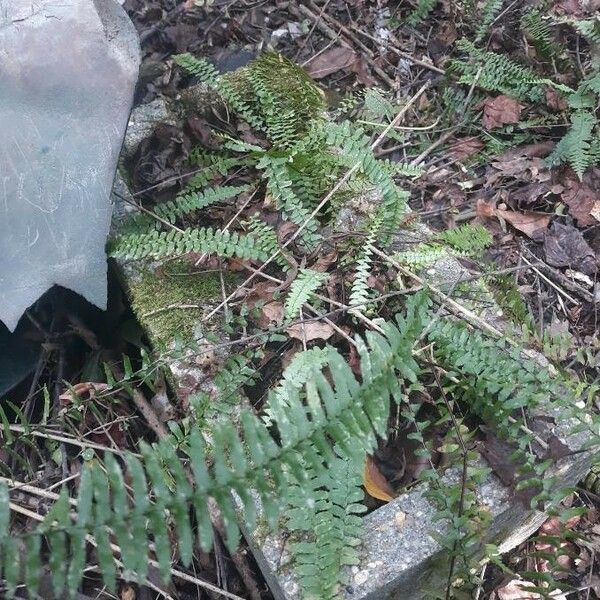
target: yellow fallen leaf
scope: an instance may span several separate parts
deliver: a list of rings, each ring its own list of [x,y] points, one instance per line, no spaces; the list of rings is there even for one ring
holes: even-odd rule
[[[380,471],[370,455],[367,455],[364,468],[363,479],[363,484],[366,490],[369,495],[384,502],[388,502],[394,499],[394,491]]]

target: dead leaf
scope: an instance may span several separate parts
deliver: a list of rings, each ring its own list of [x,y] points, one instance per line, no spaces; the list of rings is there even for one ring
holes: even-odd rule
[[[476,204],[476,213],[478,217],[491,218],[495,217],[496,213],[496,208],[494,202],[488,202],[482,199],[477,199]]]
[[[494,98],[487,98],[484,103],[483,126],[489,130],[508,124],[518,123],[520,118],[521,112],[524,107],[515,99],[505,95],[501,95]]]
[[[551,266],[560,267],[567,267],[578,270],[588,275],[590,275],[596,271],[597,267],[593,250],[587,243],[580,231],[571,225],[564,225],[554,221],[550,231],[545,232],[544,243],[544,248],[546,260]]]
[[[598,186],[600,183],[600,169],[594,169],[585,175],[582,182],[573,172],[569,170],[563,183],[565,188],[562,198],[569,208],[570,214],[577,220],[577,224],[582,227],[586,227],[594,224],[600,220],[600,194]]]
[[[566,110],[568,106],[566,99],[556,90],[552,88],[547,86],[545,90],[546,102],[547,105],[550,110],[556,112],[560,112]]]
[[[373,459],[370,455],[367,455],[364,467],[363,478],[363,484],[368,494],[374,498],[386,502],[393,500],[395,495],[393,490],[388,482],[379,470]]]
[[[463,138],[458,140],[450,146],[449,153],[453,160],[462,161],[471,156],[477,153],[483,149],[484,144],[478,136],[474,136]]]
[[[526,588],[531,587],[535,587],[535,583],[515,579],[510,581],[501,587],[497,588],[493,593],[493,597],[499,600],[537,600],[541,598],[541,595],[536,592],[530,592],[526,591]]]
[[[286,331],[289,335],[292,338],[308,342],[318,339],[325,340],[329,339],[334,333],[333,327],[327,323],[318,321],[311,321],[311,322],[295,324],[287,328]]]
[[[284,305],[280,302],[274,301],[264,304],[261,308],[261,314],[258,325],[262,328],[266,329],[283,324],[284,312]]]
[[[344,46],[333,47],[311,59],[305,67],[307,72],[315,79],[321,79],[336,72],[345,68],[349,68],[353,66],[357,58],[356,53],[351,48]]]
[[[536,592],[527,590],[527,588],[536,587],[533,582],[522,580],[514,579],[498,588],[490,595],[490,600],[542,600],[542,595]],[[567,597],[560,590],[556,590],[549,593],[548,597],[554,600],[567,600]]]
[[[520,212],[496,209],[496,214],[499,218],[503,219],[509,223],[515,228],[524,233],[529,237],[533,239],[537,237],[536,233],[547,228],[551,219],[551,215],[542,213],[528,212]]]

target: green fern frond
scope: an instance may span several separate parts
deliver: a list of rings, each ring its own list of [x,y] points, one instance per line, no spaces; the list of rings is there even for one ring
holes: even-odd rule
[[[448,69],[459,76],[459,83],[472,85],[475,81],[479,87],[491,91],[495,91],[522,99],[536,102],[543,101],[545,96],[540,77],[532,70],[511,60],[503,55],[477,49],[473,43],[465,39],[461,39],[456,44],[457,49],[466,55],[469,60],[459,59],[451,59]]]
[[[411,26],[417,26],[426,19],[431,12],[436,6],[439,0],[417,0],[416,4],[413,10],[407,19],[407,23]]]
[[[209,228],[189,228],[182,231],[178,230],[171,230],[166,232],[152,231],[144,233],[127,235],[117,239],[110,250],[110,256],[127,260],[138,260],[150,257],[156,259],[168,257],[181,256],[192,252],[214,254],[224,257],[234,257],[245,259],[266,261],[269,256],[268,251],[260,245],[260,241],[249,235],[245,236],[235,232],[216,230]]]
[[[286,319],[290,320],[298,317],[299,311],[312,295],[329,277],[328,273],[319,272],[309,269],[301,269],[296,278],[292,283],[284,306]]]
[[[267,189],[275,201],[278,208],[282,210],[285,218],[299,226],[307,224],[301,235],[301,239],[308,248],[312,247],[319,241],[320,236],[317,232],[317,219],[309,219],[311,212],[300,200],[293,189],[293,183],[288,170],[288,160],[284,158],[276,158],[269,156],[265,156],[257,163],[257,168],[264,171],[267,182]]]
[[[396,253],[394,257],[397,261],[405,265],[415,268],[419,270],[433,264],[441,258],[448,255],[448,249],[440,245],[423,243],[410,250],[401,251]]]
[[[178,194],[175,199],[155,205],[152,209],[153,213],[162,219],[174,224],[178,219],[214,204],[238,196],[247,190],[248,186],[243,186],[222,186],[204,189],[202,192],[193,192]]]
[[[378,188],[382,195],[382,202],[377,215],[385,224],[387,233],[396,230],[407,210],[408,192],[398,188],[384,163],[376,159],[370,147],[370,140],[361,128],[352,126],[347,120],[340,124],[328,123],[324,126],[328,145],[341,150],[340,159],[344,161],[348,167],[358,163],[365,178]]]
[[[587,169],[598,161],[599,157],[593,144],[593,133],[597,125],[597,120],[592,112],[584,110],[577,110],[571,116],[571,126],[563,138],[559,141],[551,154],[547,159],[548,165],[554,165],[564,162],[569,163],[581,180],[584,173]]]
[[[468,223],[461,226],[447,230],[436,235],[435,239],[449,246],[456,252],[460,254],[473,257],[481,255],[482,252],[492,244],[493,238],[489,231],[483,225]]]
[[[371,293],[371,288],[368,283],[368,279],[371,273],[371,268],[373,249],[376,240],[382,227],[383,219],[375,217],[370,222],[367,229],[367,236],[359,254],[350,293],[350,301],[356,311],[364,312],[367,306],[369,297]]]
[[[260,131],[265,130],[265,124],[263,119],[256,113],[251,104],[244,95],[244,93],[226,77],[219,74],[218,70],[205,59],[195,57],[188,53],[174,56],[174,62],[204,83],[216,92],[223,100],[227,104],[247,122],[253,127]]]
[[[537,9],[525,12],[521,19],[521,27],[527,38],[542,58],[549,59],[558,55],[560,50],[554,39],[552,28],[549,21],[545,16],[543,12]]]
[[[286,514],[286,528],[297,534],[301,532],[303,539],[291,542],[290,549],[294,557],[295,569],[304,598],[318,600],[334,600],[339,597],[341,585],[345,582],[342,577],[342,568],[359,564],[358,547],[360,543],[361,515],[367,510],[362,502],[364,493],[361,488],[364,454],[356,453],[351,456],[339,457],[331,461],[329,470],[318,477],[311,472],[303,487],[295,486],[290,489],[290,507]],[[317,498],[314,504],[307,505],[307,497]]]
[[[484,39],[493,23],[503,7],[504,0],[486,0],[480,10],[480,19],[476,34],[475,41],[480,42]]]
[[[600,17],[596,16],[588,19],[578,20],[573,23],[573,24],[578,32],[590,43],[596,45],[600,45]]]
[[[261,220],[257,215],[254,215],[247,220],[242,222],[242,226],[248,229],[250,236],[257,240],[258,244],[267,252],[269,256],[276,255],[275,262],[285,271],[289,270],[290,264],[281,253],[278,253],[281,247],[278,240],[276,232],[273,227]]]

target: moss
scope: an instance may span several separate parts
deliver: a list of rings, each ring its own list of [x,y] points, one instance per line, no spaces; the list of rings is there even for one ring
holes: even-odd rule
[[[199,273],[192,264],[184,260],[167,263],[155,270],[147,268],[129,280],[132,307],[141,324],[146,328],[154,344],[160,347],[166,347],[178,337],[184,340],[191,340],[202,316],[205,304],[212,304],[221,297],[221,281],[218,273]],[[199,308],[188,308],[192,305],[198,305]]]

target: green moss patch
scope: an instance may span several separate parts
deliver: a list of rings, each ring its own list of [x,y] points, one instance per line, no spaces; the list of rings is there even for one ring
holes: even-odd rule
[[[160,347],[166,347],[176,339],[189,340],[193,339],[195,330],[198,326],[207,305],[211,305],[221,298],[221,280],[218,272],[201,272],[187,260],[178,260],[163,265],[154,270],[147,268],[140,272],[138,276],[129,281],[132,306],[137,317],[152,339],[153,343]],[[226,287],[231,280],[231,276],[226,276]]]

